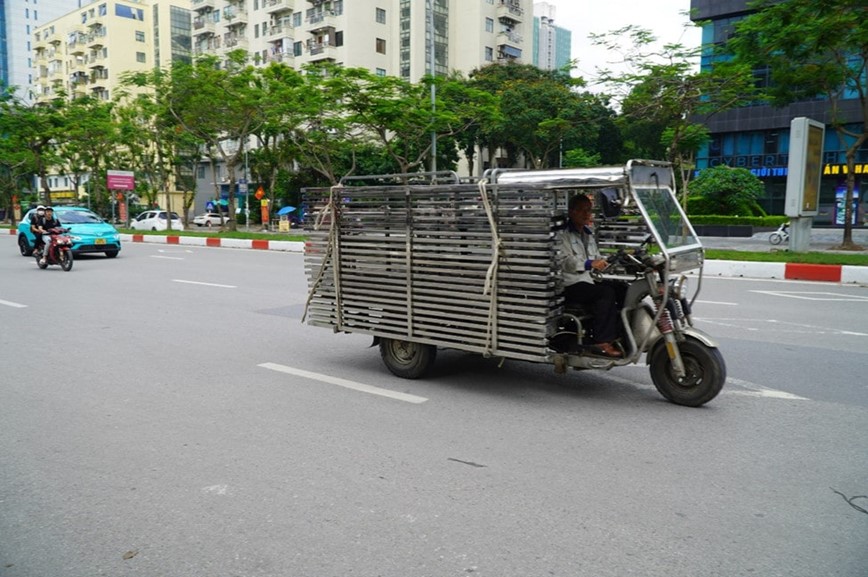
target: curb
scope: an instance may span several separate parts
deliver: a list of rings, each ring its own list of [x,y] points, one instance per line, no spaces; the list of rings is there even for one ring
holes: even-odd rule
[[[273,241],[265,239],[236,239],[209,237],[197,237],[150,235],[133,234],[120,234],[121,242],[198,246],[260,250],[268,250],[299,253],[304,253],[304,242],[298,241]]]
[[[704,275],[716,276],[797,280],[829,282],[846,284],[851,283],[868,285],[868,267],[847,265],[833,265],[790,263],[766,263],[742,261],[706,260],[704,264]]]

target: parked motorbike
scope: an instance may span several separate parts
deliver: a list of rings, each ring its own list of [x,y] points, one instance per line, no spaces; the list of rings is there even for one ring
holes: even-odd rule
[[[769,242],[773,245],[779,245],[783,242],[787,242],[789,239],[789,223],[786,222],[781,224],[777,230],[770,234],[769,238]]]
[[[50,265],[59,265],[65,271],[70,271],[73,265],[72,240],[67,234],[70,230],[67,228],[56,228],[46,231],[49,238],[45,244],[42,252],[34,252],[34,256],[40,269],[45,269]],[[43,253],[45,257],[44,263],[42,259]]]

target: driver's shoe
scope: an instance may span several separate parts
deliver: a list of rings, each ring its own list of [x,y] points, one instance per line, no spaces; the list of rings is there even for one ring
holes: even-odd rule
[[[598,343],[594,345],[594,352],[601,355],[613,358],[620,358],[623,356],[623,352],[612,344],[613,343]]]

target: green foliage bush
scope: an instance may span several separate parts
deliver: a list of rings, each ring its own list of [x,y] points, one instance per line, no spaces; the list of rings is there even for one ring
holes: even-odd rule
[[[764,192],[764,186],[761,180],[755,176],[747,169],[720,166],[703,170],[689,185],[688,210],[691,214],[702,214],[742,216],[765,216],[765,212],[757,202]]]

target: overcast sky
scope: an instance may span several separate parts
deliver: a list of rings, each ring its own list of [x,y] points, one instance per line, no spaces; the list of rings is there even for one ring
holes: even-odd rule
[[[613,56],[592,45],[587,36],[591,33],[604,33],[631,24],[650,29],[661,43],[680,43],[686,46],[695,46],[701,42],[701,34],[698,28],[683,29],[689,19],[681,13],[690,10],[690,0],[535,0],[545,1],[556,7],[555,25],[572,31],[572,59],[578,59],[578,69],[573,73],[589,79],[595,76],[595,67],[605,67],[614,68],[609,62]]]

